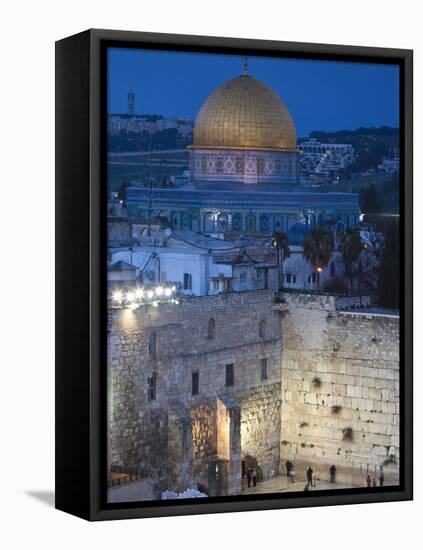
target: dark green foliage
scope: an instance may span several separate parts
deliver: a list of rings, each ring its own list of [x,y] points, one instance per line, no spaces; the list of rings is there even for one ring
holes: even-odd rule
[[[372,182],[368,187],[363,187],[359,192],[360,206],[361,210],[365,215],[381,213],[399,213],[399,174],[392,174],[385,182],[377,184]]]
[[[324,283],[323,288],[324,291],[330,293],[337,293],[344,294],[346,293],[348,289],[347,284],[344,278],[342,277],[335,277],[330,279],[329,279]]]
[[[318,227],[313,227],[305,237],[304,241],[303,256],[312,266],[317,273],[317,286],[319,289],[320,283],[320,273],[317,269],[324,269],[328,265],[334,249],[334,240],[333,233],[329,230]]]
[[[350,283],[350,292],[353,293],[353,279],[354,275],[353,270],[353,265],[359,258],[362,247],[359,229],[357,228],[350,228],[340,234],[340,241],[339,250],[343,258],[345,268],[345,272],[349,279]]]
[[[400,275],[400,259],[399,224],[397,220],[387,226],[384,233],[385,237],[379,272],[378,291],[378,304],[382,307],[399,309],[400,296],[399,287],[400,283],[399,279]]]
[[[278,271],[280,278],[283,284],[283,274],[282,270],[283,266],[283,261],[290,256],[291,251],[288,242],[288,236],[285,232],[279,231],[275,231],[272,235],[272,243],[274,247],[276,247],[277,251]],[[281,285],[279,281],[279,288]]]

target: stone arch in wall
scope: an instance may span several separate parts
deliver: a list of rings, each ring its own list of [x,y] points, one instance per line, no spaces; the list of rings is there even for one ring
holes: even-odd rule
[[[289,214],[288,217],[287,229],[289,230],[291,227],[297,223],[297,215],[295,214]]]
[[[248,232],[255,231],[255,219],[254,215],[250,214],[246,216],[246,229]]]
[[[261,320],[259,323],[259,337],[264,338],[265,338],[266,334],[266,321],[265,319],[261,319]]]
[[[257,474],[257,481],[261,481],[264,479],[263,472],[258,462],[257,458],[249,454],[248,454],[243,457],[243,462],[245,462],[245,472],[247,472],[249,467],[252,470],[256,470]]]
[[[179,214],[176,212],[172,212],[171,219],[172,228],[177,229],[179,229]]]
[[[242,217],[240,213],[234,213],[232,217],[232,230],[237,231],[241,231],[242,229]]]
[[[265,232],[269,231],[269,216],[266,214],[262,214],[260,217],[260,230],[261,232]]]
[[[212,317],[208,320],[207,329],[207,339],[210,340],[214,340],[216,337],[216,320]]]
[[[182,229],[186,229],[184,230],[190,229],[191,226],[190,221],[190,215],[188,212],[184,212],[181,216],[181,223]]]

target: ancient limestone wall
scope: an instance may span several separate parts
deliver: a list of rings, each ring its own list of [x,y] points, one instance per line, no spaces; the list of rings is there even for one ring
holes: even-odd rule
[[[277,474],[279,470],[280,454],[281,424],[281,382],[268,386],[263,386],[256,389],[241,400],[241,446],[243,459],[256,468],[259,480],[268,479],[272,471]]]
[[[186,298],[179,304],[163,304],[157,308],[147,306],[134,311],[127,309],[113,309],[109,315],[108,361],[108,407],[109,465],[124,465],[144,468],[147,476],[157,480],[158,490],[183,488],[182,484],[199,483],[207,486],[210,461],[219,459],[218,442],[217,399],[230,404],[227,414],[231,436],[230,463],[228,474],[228,492],[240,492],[241,460],[251,453],[266,473],[277,468],[280,431],[281,337],[279,312],[273,311],[273,292],[265,290],[209,297]],[[156,399],[150,400],[148,394],[148,378],[156,379]],[[234,367],[234,385],[226,386],[226,364]],[[192,395],[192,372],[199,372],[199,394]],[[215,320],[215,338],[208,339],[208,324],[211,317]],[[262,379],[261,361],[267,359],[267,377]],[[264,330],[260,332],[259,325],[264,320]],[[156,344],[152,352],[151,342],[155,340]]]
[[[338,482],[362,484],[367,471],[374,477],[378,477],[382,467],[387,483],[398,483],[399,455],[399,317],[360,311],[338,311],[334,297],[284,293],[285,304],[274,306],[281,311],[283,341],[281,431],[281,463],[290,458],[294,463],[299,477],[305,476],[305,467],[311,464],[318,478],[329,479],[329,465],[336,464]]]

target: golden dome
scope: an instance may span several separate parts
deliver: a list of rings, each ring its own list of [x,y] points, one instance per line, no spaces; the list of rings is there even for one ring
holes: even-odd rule
[[[248,149],[296,150],[296,132],[293,120],[286,106],[276,93],[264,84],[246,73],[224,83],[211,94],[202,106],[195,120],[193,148],[210,147],[235,149],[239,148]]]

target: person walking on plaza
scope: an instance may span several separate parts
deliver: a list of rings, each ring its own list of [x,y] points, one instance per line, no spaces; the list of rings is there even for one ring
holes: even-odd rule
[[[252,471],[250,467],[248,467],[247,472],[247,483],[249,489],[251,487],[251,483]]]
[[[309,466],[306,473],[307,477],[307,487],[311,486],[309,485],[313,486],[313,471],[311,467],[312,466]]]
[[[369,474],[368,473],[365,479],[366,486],[369,488],[371,487],[371,478]]]
[[[333,464],[330,468],[330,483],[332,484],[336,482],[336,466],[334,465]]]
[[[253,486],[256,487],[257,481],[257,473],[255,469],[253,469],[252,476]]]
[[[383,487],[384,483],[384,475],[382,471],[379,478],[379,481],[380,487]]]
[[[288,479],[291,478],[291,477],[293,466],[292,462],[288,459],[285,464],[286,468],[287,474]]]

